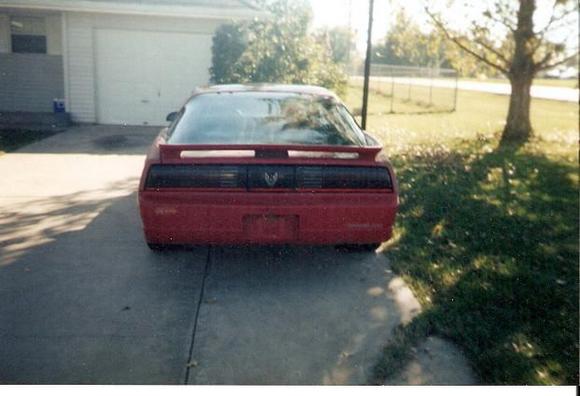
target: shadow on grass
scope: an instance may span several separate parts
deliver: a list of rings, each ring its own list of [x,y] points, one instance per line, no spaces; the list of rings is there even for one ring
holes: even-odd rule
[[[393,342],[385,348],[382,361],[376,366],[373,382],[382,383],[408,356],[408,349],[432,332],[447,337],[462,347],[483,384],[578,384],[578,203],[577,164],[558,161],[514,147],[502,147],[494,151],[490,149],[489,142],[481,141],[455,152],[427,150],[393,158],[401,185],[401,206],[398,221],[398,240],[388,248],[386,254],[392,257],[393,268],[411,284],[427,309],[409,325],[397,330]]]

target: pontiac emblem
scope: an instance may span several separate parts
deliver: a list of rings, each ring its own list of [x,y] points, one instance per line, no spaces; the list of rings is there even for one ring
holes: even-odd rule
[[[278,180],[279,174],[278,176],[278,172],[275,172],[271,173],[265,172],[264,174],[264,178],[266,182],[266,184],[270,187],[274,187]]]

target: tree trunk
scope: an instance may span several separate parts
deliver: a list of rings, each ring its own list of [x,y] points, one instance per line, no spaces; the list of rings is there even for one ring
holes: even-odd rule
[[[508,75],[512,90],[510,98],[510,103],[505,127],[501,139],[502,143],[512,141],[522,143],[528,140],[532,134],[532,128],[530,118],[530,90],[532,82],[536,72],[533,56],[533,40],[535,35],[533,29],[533,17],[536,7],[535,0],[520,0],[517,27],[514,33],[515,51]]]
[[[532,135],[532,128],[530,118],[530,104],[531,100],[530,89],[532,84],[533,76],[524,74],[510,77],[511,93],[508,113],[506,122],[501,139],[504,142],[526,142]]]

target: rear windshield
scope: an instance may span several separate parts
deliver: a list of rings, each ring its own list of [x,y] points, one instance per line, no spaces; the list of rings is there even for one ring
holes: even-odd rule
[[[365,137],[344,106],[333,99],[318,96],[289,93],[238,92],[236,93],[213,93],[196,96],[182,109],[180,116],[170,129],[168,143],[179,144],[280,144],[365,146]]]

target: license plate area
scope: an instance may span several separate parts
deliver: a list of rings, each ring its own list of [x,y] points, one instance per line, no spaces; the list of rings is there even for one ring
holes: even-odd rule
[[[297,239],[298,227],[298,216],[292,215],[249,215],[244,217],[243,221],[244,227],[244,234],[249,240],[272,241],[270,242],[285,241],[291,241]]]

